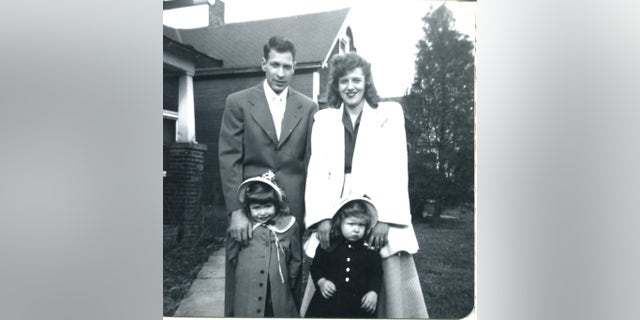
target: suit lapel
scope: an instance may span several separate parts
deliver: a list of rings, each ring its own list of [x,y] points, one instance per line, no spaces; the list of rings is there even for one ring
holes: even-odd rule
[[[262,85],[264,84],[260,83],[253,91],[251,96],[249,102],[252,106],[250,113],[251,115],[258,124],[273,143],[277,145],[277,141],[275,129],[272,116],[269,107]]]
[[[282,146],[286,141],[300,121],[302,117],[301,112],[302,104],[296,97],[293,93],[293,89],[289,87],[285,111],[283,119],[278,147]]]

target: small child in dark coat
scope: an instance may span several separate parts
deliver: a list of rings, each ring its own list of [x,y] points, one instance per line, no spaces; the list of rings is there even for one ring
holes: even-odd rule
[[[379,253],[369,247],[363,238],[377,221],[377,212],[371,202],[365,197],[343,199],[333,219],[331,246],[326,251],[318,245],[310,270],[316,290],[312,298],[305,316],[316,318],[370,318],[374,316],[382,279],[381,259]]]

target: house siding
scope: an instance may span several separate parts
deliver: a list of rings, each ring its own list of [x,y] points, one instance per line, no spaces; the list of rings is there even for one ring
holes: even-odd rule
[[[178,111],[178,76],[165,76],[163,79],[163,109],[168,110],[174,111]]]
[[[163,78],[163,110],[178,111],[178,76],[165,76]],[[163,118],[163,171],[166,170],[167,165],[168,147],[175,142],[176,128],[176,121]]]
[[[218,157],[218,139],[221,121],[226,101],[229,94],[257,85],[264,80],[264,72],[250,74],[209,76],[205,77],[195,77],[194,82],[194,95],[196,130],[196,141],[201,144],[207,144],[204,166],[204,195],[203,202],[208,205],[220,205],[224,203],[220,181]],[[313,93],[313,74],[315,70],[297,70],[291,82],[292,88],[311,98]]]
[[[326,67],[319,70],[320,86],[320,90],[318,100],[319,105],[321,109],[327,107],[328,87],[329,75],[329,71],[328,67]]]

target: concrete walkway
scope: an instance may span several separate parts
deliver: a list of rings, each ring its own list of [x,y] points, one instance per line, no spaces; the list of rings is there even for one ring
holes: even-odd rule
[[[213,253],[208,260],[203,266],[186,295],[175,312],[173,317],[224,317],[224,298],[225,276],[225,249],[222,247]]]

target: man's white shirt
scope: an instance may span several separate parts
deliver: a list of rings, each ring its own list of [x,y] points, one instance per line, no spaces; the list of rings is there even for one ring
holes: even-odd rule
[[[279,140],[281,129],[282,121],[286,107],[286,102],[288,91],[288,87],[283,90],[279,95],[274,92],[265,80],[263,83],[264,90],[273,120],[275,128],[276,134],[277,139]]]

